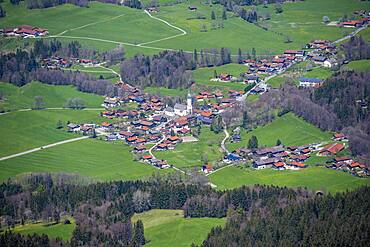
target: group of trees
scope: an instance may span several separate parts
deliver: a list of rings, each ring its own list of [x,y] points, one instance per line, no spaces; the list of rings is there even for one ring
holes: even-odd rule
[[[228,222],[224,228],[218,227],[212,229],[207,238],[202,245],[203,247],[218,246],[366,246],[369,238],[365,232],[370,228],[370,214],[368,211],[368,206],[370,202],[370,191],[369,187],[363,187],[355,191],[344,194],[330,195],[290,206],[282,209],[278,208],[263,212],[256,210],[252,215],[244,211],[235,212],[228,218]]]
[[[6,12],[0,4],[0,18],[3,17],[7,16],[6,15]]]
[[[88,0],[26,0],[26,4],[27,8],[31,9],[35,9],[48,8],[64,4],[69,3],[69,4],[73,4],[80,7],[87,7],[89,2]]]
[[[362,37],[363,36],[353,36],[349,41],[345,43],[341,46],[341,50],[343,51],[345,56],[347,60],[353,60],[370,59],[370,43],[365,41]]]

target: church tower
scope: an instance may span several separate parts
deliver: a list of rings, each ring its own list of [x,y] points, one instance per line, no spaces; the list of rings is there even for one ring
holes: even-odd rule
[[[187,110],[188,114],[192,114],[193,112],[192,99],[192,95],[191,97],[190,92],[187,97]]]

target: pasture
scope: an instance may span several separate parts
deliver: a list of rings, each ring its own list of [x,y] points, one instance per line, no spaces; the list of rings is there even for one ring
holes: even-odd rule
[[[356,61],[352,61],[342,67],[342,70],[353,70],[357,72],[366,72],[370,71],[370,60],[358,60]]]
[[[212,78],[214,78],[214,74],[216,71],[217,75],[223,74],[229,74],[235,77],[240,77],[240,74],[246,72],[248,68],[247,66],[238,64],[227,64],[225,65],[213,67],[199,68],[193,71],[192,75],[195,82],[198,87],[206,86],[207,87],[214,88],[222,90],[230,90],[228,89],[242,91],[245,89],[246,85],[244,82],[227,82],[211,81]]]
[[[13,154],[64,140],[78,137],[78,135],[66,132],[65,130],[60,130],[56,129],[56,124],[60,119],[65,127],[68,121],[75,123],[100,123],[107,120],[100,117],[100,111],[94,110],[32,110],[34,111],[16,112],[12,112],[4,115],[0,115],[0,133],[1,137],[0,142],[0,157]]]
[[[68,217],[69,221],[70,219],[71,224],[64,224],[64,220],[68,218],[62,218],[60,223],[51,223],[43,222],[31,223],[23,225],[17,225],[12,231],[16,233],[19,233],[24,235],[28,235],[39,234],[39,235],[44,234],[48,235],[49,238],[60,238],[65,241],[70,241],[74,229],[75,229],[76,225],[75,221],[72,217]]]
[[[131,220],[135,222],[139,219],[143,221],[145,238],[149,242],[144,246],[153,247],[170,247],[174,246],[182,247],[189,246],[193,243],[197,245],[201,244],[206,237],[211,228],[219,225],[223,226],[227,221],[223,218],[184,218],[182,210],[171,210],[155,209],[157,210],[152,210],[142,213],[134,215]]]
[[[256,136],[258,140],[259,147],[268,146],[272,146],[276,145],[277,140],[280,139],[282,143],[287,146],[292,145],[300,145],[326,141],[330,140],[332,134],[329,132],[324,132],[319,129],[311,124],[296,116],[292,113],[288,113],[280,117],[276,118],[274,121],[266,125],[258,127],[250,131],[241,130],[242,141],[235,143],[228,143],[227,146],[230,151],[232,151],[238,148],[245,147],[247,146],[248,142],[252,135]]]
[[[220,149],[220,145],[221,141],[224,137],[223,133],[216,134],[210,130],[210,128],[202,125],[201,134],[198,142],[184,143],[178,144],[174,150],[162,151],[157,151],[153,154],[159,159],[164,159],[175,166],[181,168],[185,168],[198,167],[202,165],[201,161],[202,155],[206,155],[209,162],[213,164],[217,161],[221,159],[223,155]]]
[[[9,83],[0,83],[0,94],[3,98],[3,100],[0,100],[0,109],[7,111],[12,110],[32,108],[35,100],[35,96],[42,96],[44,103],[44,107],[49,108],[62,107],[66,107],[66,101],[70,98],[79,98],[83,100],[85,104],[85,107],[94,108],[101,108],[101,104],[103,100],[103,97],[98,95],[88,93],[84,93],[76,90],[73,86],[58,86],[45,84],[38,82],[32,82],[20,87],[15,86]]]
[[[121,142],[109,142],[91,139],[88,139],[57,146],[47,149],[22,156],[6,160],[0,162],[0,181],[5,181],[11,177],[26,173],[46,172],[55,173],[72,173],[87,177],[99,181],[124,180],[133,180],[145,178],[156,172],[169,172],[173,171],[172,169],[164,170],[158,170],[152,166],[134,161],[133,156],[131,152],[131,148]]]
[[[370,180],[365,178],[358,178],[344,172],[329,169],[322,167],[311,167],[295,171],[289,170],[283,171],[279,171],[271,169],[256,170],[249,168],[243,168],[240,166],[231,166],[209,176],[211,182],[215,184],[219,190],[230,189],[239,187],[243,185],[264,184],[269,185],[293,187],[306,187],[312,190],[319,190],[332,193],[340,192],[344,192],[347,190],[352,190],[362,185],[370,185]]]

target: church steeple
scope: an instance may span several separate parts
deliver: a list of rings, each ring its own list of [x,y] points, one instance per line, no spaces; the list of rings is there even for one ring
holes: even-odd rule
[[[193,112],[193,106],[192,97],[190,93],[188,93],[187,100],[187,110],[188,114],[192,114]]]

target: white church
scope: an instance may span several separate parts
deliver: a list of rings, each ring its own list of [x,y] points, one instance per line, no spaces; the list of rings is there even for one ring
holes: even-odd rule
[[[174,115],[181,116],[185,116],[193,113],[193,104],[192,97],[189,93],[187,98],[187,102],[186,106],[185,104],[176,103],[173,109],[173,117]],[[166,115],[172,115],[171,113],[166,111]]]

